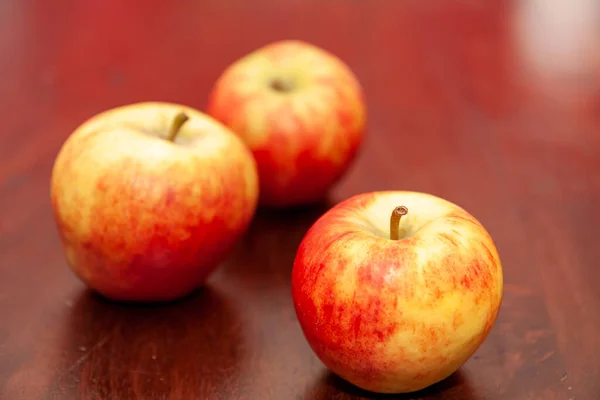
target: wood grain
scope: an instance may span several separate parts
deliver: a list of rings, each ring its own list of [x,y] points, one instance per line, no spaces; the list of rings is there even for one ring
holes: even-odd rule
[[[596,243],[600,218],[600,72],[600,27],[594,2],[500,1],[330,1],[221,0],[165,2],[73,1],[52,2],[6,0],[0,3],[0,119],[3,123],[0,144],[0,399],[435,399],[490,400],[503,399],[600,399],[600,248]],[[127,306],[106,301],[89,292],[67,269],[50,212],[48,185],[53,160],[62,142],[81,121],[102,110],[134,101],[161,100],[181,102],[203,109],[212,83],[230,62],[261,45],[283,38],[300,38],[331,50],[348,62],[364,86],[369,108],[369,133],[356,164],[330,195],[329,202],[313,208],[284,212],[260,211],[247,235],[205,287],[186,299],[164,306]],[[290,295],[290,272],[296,248],[311,223],[330,206],[352,194],[381,189],[409,189],[430,192],[463,205],[486,225],[497,243],[504,265],[506,287],[500,316],[487,341],[467,364],[449,379],[422,392],[405,396],[378,396],[358,390],[327,371],[309,349],[296,322]]]

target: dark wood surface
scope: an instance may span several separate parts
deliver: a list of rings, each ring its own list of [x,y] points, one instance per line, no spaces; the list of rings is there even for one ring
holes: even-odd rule
[[[489,400],[560,399],[592,400],[600,398],[600,247],[597,243],[600,219],[600,26],[595,1],[348,1],[229,0],[160,2],[4,0],[0,2],[0,118],[3,126],[0,145],[0,399],[367,399],[379,397],[356,389],[329,373],[311,352],[300,331],[290,297],[290,273],[296,248],[310,224],[331,205],[353,194],[380,189],[409,189],[429,192],[459,203],[485,224],[495,240],[504,264],[505,290],[501,313],[488,339],[464,367],[446,381],[417,394],[384,398]],[[50,211],[49,182],[51,167],[60,145],[76,126],[91,115],[114,106],[143,100],[168,100],[204,109],[211,84],[231,61],[260,46],[282,38],[300,38],[333,51],[349,64],[364,85],[369,111],[369,131],[360,156],[344,180],[332,191],[329,203],[310,209],[285,212],[260,211],[244,239],[203,290],[177,303],[160,306],[126,306],[106,301],[88,292],[67,268]]]

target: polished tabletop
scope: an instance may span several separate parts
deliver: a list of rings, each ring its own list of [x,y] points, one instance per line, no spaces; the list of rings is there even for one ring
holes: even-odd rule
[[[369,399],[374,398],[470,400],[525,399],[595,400],[600,398],[600,206],[600,4],[592,0],[452,1],[345,1],[221,0],[162,2],[5,0],[0,2],[0,289],[0,399]],[[67,136],[86,118],[111,107],[146,100],[173,101],[205,110],[209,91],[219,75],[233,60],[272,41],[299,38],[331,51],[347,62],[363,85],[368,108],[368,130],[361,152],[346,176],[332,190],[325,204],[285,212],[260,209],[246,235],[202,289],[176,303],[160,305],[127,305],[108,301],[88,291],[67,267],[49,205],[49,179],[55,156]],[[461,369],[445,381],[413,395],[380,396],[357,389],[328,371],[310,350],[297,322],[290,293],[291,268],[297,247],[308,228],[329,207],[354,194],[384,189],[425,191],[462,205],[482,222],[495,240],[503,263],[505,285],[501,312],[487,340]]]

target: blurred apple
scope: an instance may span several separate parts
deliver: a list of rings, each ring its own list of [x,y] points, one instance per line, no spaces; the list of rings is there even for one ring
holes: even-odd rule
[[[210,97],[207,112],[215,118],[228,126],[242,138],[251,149],[257,162],[260,179],[260,204],[272,207],[286,207],[310,204],[322,200],[330,189],[345,173],[354,159],[362,142],[366,121],[366,109],[360,84],[348,66],[337,57],[327,51],[302,41],[287,40],[273,43],[256,50],[238,60],[226,69],[215,84]]]
[[[500,258],[490,235],[474,217],[457,205],[435,196],[419,192],[387,191],[360,194],[337,204],[314,223],[299,246],[292,273],[292,295],[298,319],[309,344],[325,365],[336,374],[362,389],[383,393],[415,392],[447,378],[470,358],[486,338],[496,319],[502,300],[503,276]]]
[[[241,140],[227,128],[203,113],[184,105],[156,102],[147,102],[127,105],[103,112],[86,121],[73,132],[63,145],[55,161],[51,179],[51,202],[62,243],[70,267],[90,288],[111,299],[129,301],[169,301],[185,295],[202,285],[246,230],[255,212],[259,196],[257,167],[251,153]]]

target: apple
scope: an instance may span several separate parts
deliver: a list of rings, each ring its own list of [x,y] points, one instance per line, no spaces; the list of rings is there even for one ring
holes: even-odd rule
[[[462,208],[446,200],[430,194],[406,191],[382,191],[356,195],[337,204],[324,214],[310,227],[298,248],[292,272],[292,293],[295,310],[303,333],[312,349],[325,366],[342,378],[362,389],[380,393],[406,393],[421,390],[450,376],[470,358],[486,338],[496,319],[502,300],[503,280],[502,265],[492,238],[480,222]]]
[[[258,165],[260,186],[260,206],[283,208],[312,204],[324,199],[328,191],[347,171],[355,158],[362,143],[366,122],[366,109],[361,86],[355,75],[342,60],[325,50],[300,40],[283,40],[264,46],[242,57],[226,68],[216,82],[210,94],[206,112],[228,126],[241,137],[252,151]]]
[[[66,139],[57,156],[52,170],[50,195],[53,212],[68,263],[76,275],[93,290],[110,299],[124,301],[146,302],[175,300],[197,289],[216,268],[247,229],[257,207],[259,195],[258,172],[252,154],[242,141],[226,127],[200,111],[187,106],[162,102],[144,102],[126,105],[99,113],[83,123]]]

